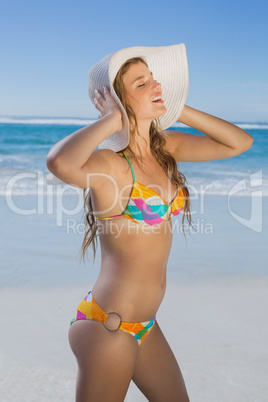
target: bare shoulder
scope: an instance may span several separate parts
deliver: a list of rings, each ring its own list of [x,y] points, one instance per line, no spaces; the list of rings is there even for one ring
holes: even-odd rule
[[[90,168],[97,169],[95,168],[101,169],[105,169],[105,165],[106,167],[110,166],[109,167],[116,161],[118,156],[117,153],[109,149],[95,149],[87,161],[84,166],[88,167],[86,168]]]
[[[95,149],[88,159],[81,168],[77,169],[72,168],[67,166],[64,170],[58,171],[54,173],[57,177],[66,183],[74,187],[85,188],[83,189],[90,188],[97,189],[104,185],[113,179],[114,175],[117,170],[121,160],[120,156],[115,152],[111,150],[107,149]]]
[[[165,138],[166,142],[165,148],[168,152],[172,154],[175,159],[177,160],[177,154],[176,156],[177,147],[179,147],[179,143],[182,142],[185,134],[184,132],[181,132],[173,130],[164,130],[163,133],[164,133],[163,137]]]
[[[122,165],[122,157],[114,151],[107,149],[95,149],[84,164],[80,168],[75,168],[71,165],[65,164],[63,168],[53,167],[50,166],[49,170],[57,177],[64,182],[74,187],[84,188],[91,188],[96,189],[100,187],[111,180],[116,172],[121,172],[118,168],[121,162]]]
[[[83,187],[88,187],[97,188],[105,184],[105,182],[110,180],[111,176],[114,177],[115,172],[117,171],[121,161],[121,156],[112,150],[108,149],[95,149],[81,169],[82,183]],[[84,180],[85,176],[87,179],[86,183]]]

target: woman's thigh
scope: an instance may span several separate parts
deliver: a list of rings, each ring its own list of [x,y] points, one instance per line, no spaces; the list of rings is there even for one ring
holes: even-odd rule
[[[161,402],[165,401],[172,402],[189,402],[189,398],[187,392],[182,374],[177,361],[156,320],[155,323],[150,333],[141,345],[139,349],[135,367],[132,379],[137,386],[150,402]]]
[[[105,401],[114,402],[124,401],[134,370],[139,347],[135,338],[131,335],[119,330],[115,332],[108,332],[101,322],[86,320],[80,320],[73,323],[70,327],[68,335],[70,346],[77,360],[78,367],[78,371],[76,387],[76,402],[90,402],[88,401],[101,402]]]

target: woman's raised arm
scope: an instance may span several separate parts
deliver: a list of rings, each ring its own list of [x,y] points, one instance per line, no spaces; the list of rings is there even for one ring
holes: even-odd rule
[[[49,170],[56,176],[68,184],[77,185],[84,188],[91,187],[100,182],[100,175],[98,179],[95,173],[109,173],[109,167],[107,161],[106,154],[114,152],[110,150],[96,150],[97,146],[105,139],[114,133],[122,129],[122,116],[119,108],[107,89],[102,97],[100,93],[97,95],[96,108],[101,111],[99,120],[69,135],[54,145],[50,150],[46,159],[46,163]]]
[[[232,157],[248,150],[251,146],[253,142],[253,137],[245,131],[233,124],[221,119],[190,107],[185,105],[183,111],[178,120],[179,121],[207,135],[196,135],[175,131],[166,131],[168,148],[173,154],[177,161],[204,161],[215,160]]]

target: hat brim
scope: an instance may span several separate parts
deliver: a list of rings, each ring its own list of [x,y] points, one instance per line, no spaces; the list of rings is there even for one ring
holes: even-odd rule
[[[111,94],[114,97],[121,109],[123,122],[122,130],[113,134],[102,142],[98,148],[108,148],[117,152],[125,148],[129,142],[129,121],[125,110],[114,90],[113,85],[114,80],[121,66],[129,59],[135,57],[142,57],[146,62],[155,79],[161,84],[162,92],[162,98],[167,111],[164,115],[160,116],[159,120],[164,130],[170,127],[179,119],[187,98],[189,86],[189,79],[188,64],[185,43],[175,45],[158,47],[144,47],[138,46],[122,49],[113,54],[107,55],[108,65],[108,72],[109,86]]]

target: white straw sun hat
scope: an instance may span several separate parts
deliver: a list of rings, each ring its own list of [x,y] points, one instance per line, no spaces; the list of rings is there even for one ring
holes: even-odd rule
[[[164,130],[171,127],[178,119],[183,109],[187,97],[189,85],[189,80],[188,65],[185,45],[182,43],[176,45],[156,47],[143,47],[139,46],[126,48],[107,55],[90,69],[88,79],[88,94],[94,106],[95,89],[98,89],[103,95],[103,86],[107,86],[111,94],[120,107],[122,112],[122,129],[118,132],[114,133],[99,144],[99,149],[110,149],[117,152],[125,148],[129,142],[129,121],[126,112],[113,87],[113,83],[117,73],[122,65],[129,59],[135,57],[142,57],[147,63],[150,70],[153,74],[154,79],[158,81],[161,85],[162,91],[162,96],[167,112],[158,118]]]

